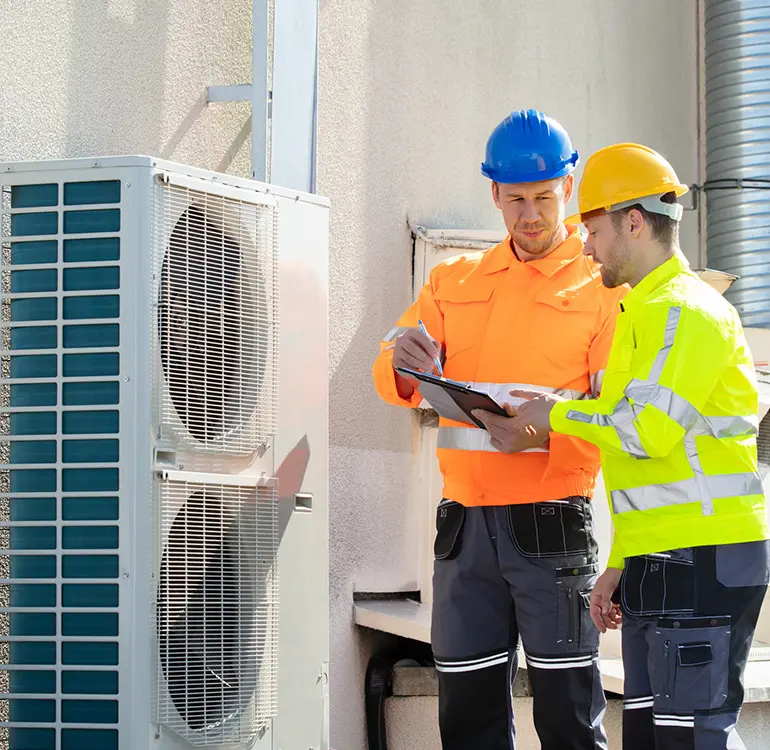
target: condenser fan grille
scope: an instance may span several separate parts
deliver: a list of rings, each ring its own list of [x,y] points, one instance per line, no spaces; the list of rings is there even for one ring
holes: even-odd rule
[[[171,431],[198,450],[228,454],[252,455],[274,432],[276,415],[277,317],[277,237],[275,207],[267,205],[256,205],[171,185],[159,186],[159,216],[155,277],[159,281],[157,327],[160,361],[163,378],[159,378],[162,431]]]
[[[197,746],[248,743],[276,712],[278,598],[275,561],[277,549],[277,497],[273,488],[193,484],[182,482],[164,482],[161,489],[162,549],[156,608],[158,647],[158,721]]]

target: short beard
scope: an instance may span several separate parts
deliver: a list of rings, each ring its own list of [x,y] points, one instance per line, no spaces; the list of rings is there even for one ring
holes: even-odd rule
[[[624,283],[618,279],[616,274],[612,273],[602,264],[600,271],[603,285],[608,289],[612,289],[616,288]]]
[[[626,283],[627,279],[621,277],[629,262],[630,254],[628,243],[621,236],[620,231],[616,230],[616,236],[617,242],[613,259],[613,267],[611,268],[604,264],[601,265],[601,270],[602,282],[605,287],[611,289],[616,288]]]
[[[524,238],[514,240],[515,244],[522,250],[530,255],[541,255],[554,247],[554,245],[559,232],[558,226],[546,239],[534,240],[528,240]]]

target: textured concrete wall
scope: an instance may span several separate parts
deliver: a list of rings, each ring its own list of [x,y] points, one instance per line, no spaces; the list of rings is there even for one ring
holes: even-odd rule
[[[28,0],[2,3],[3,42],[0,46],[0,160],[47,158],[136,153],[160,156],[196,166],[249,176],[249,103],[205,106],[205,86],[250,81],[251,49],[251,0]]]
[[[460,0],[321,0],[320,36],[319,191],[332,198],[331,281],[331,436],[332,746],[344,750],[365,748],[362,698],[363,672],[368,652],[350,621],[353,591],[387,591],[416,588],[418,544],[412,498],[411,451],[415,436],[410,415],[379,403],[370,384],[369,370],[379,340],[410,301],[411,247],[407,218],[432,227],[492,228],[501,226],[485,180],[478,174],[486,137],[493,126],[513,108],[538,107],[554,115],[568,128],[585,159],[591,150],[618,140],[639,140],[667,153],[688,183],[696,180],[696,0],[615,0],[537,0],[482,0],[470,3]],[[684,235],[687,254],[695,254],[694,218],[688,214]]]

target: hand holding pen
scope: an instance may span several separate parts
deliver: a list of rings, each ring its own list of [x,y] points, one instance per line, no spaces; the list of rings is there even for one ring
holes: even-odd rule
[[[417,328],[410,328],[395,339],[393,359],[393,367],[399,367],[426,372],[431,372],[435,369],[439,376],[443,378],[443,369],[440,358],[440,349],[438,344],[428,333],[423,322],[419,320]]]

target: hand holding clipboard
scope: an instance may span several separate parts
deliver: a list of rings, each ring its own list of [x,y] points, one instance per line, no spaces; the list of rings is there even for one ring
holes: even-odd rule
[[[474,424],[485,430],[484,424],[472,415],[473,410],[481,409],[504,417],[510,416],[489,394],[475,390],[462,383],[435,376],[435,375],[406,368],[396,367],[396,371],[408,378],[415,379],[420,382],[420,392],[440,416],[457,421],[461,421]]]

